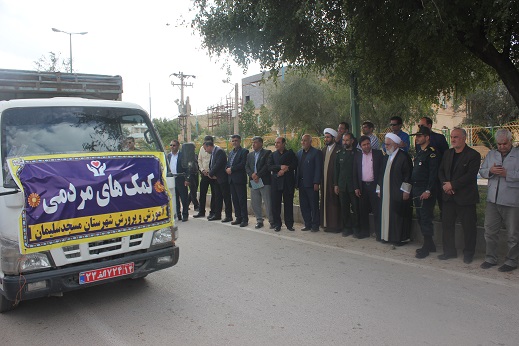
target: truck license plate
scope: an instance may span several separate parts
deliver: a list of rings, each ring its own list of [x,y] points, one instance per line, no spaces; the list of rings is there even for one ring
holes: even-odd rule
[[[134,264],[133,262],[127,263],[109,267],[79,273],[79,284],[85,284],[103,280],[131,274],[134,272]]]

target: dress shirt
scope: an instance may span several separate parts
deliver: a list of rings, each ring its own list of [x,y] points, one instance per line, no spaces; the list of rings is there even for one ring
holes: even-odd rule
[[[176,174],[177,174],[177,169],[178,151],[177,154],[171,153],[170,165],[171,173]]]
[[[371,151],[367,154],[366,155],[363,151],[362,154],[362,181],[365,182],[372,182],[374,181],[373,162],[373,158],[372,151]]]
[[[207,153],[202,147],[199,152],[198,159],[198,165],[200,172],[204,171],[209,171],[210,166],[209,168],[211,158],[211,154]]]

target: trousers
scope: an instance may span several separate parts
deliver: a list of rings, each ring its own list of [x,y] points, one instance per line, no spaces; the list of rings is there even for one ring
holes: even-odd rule
[[[493,203],[487,202],[485,213],[485,223],[484,221],[486,248],[486,257],[485,261],[490,263],[497,264],[498,257],[497,252],[500,231],[502,223],[504,223],[508,235],[507,244],[508,249],[504,265],[505,264],[514,267],[518,267],[519,244],[518,246],[519,236],[519,208],[506,206]]]
[[[444,201],[443,204],[442,220],[443,236],[443,248],[444,254],[457,256],[457,252],[455,244],[455,223],[458,216],[460,218],[462,227],[464,234],[464,248],[463,252],[465,256],[473,256],[475,252],[477,231],[476,225],[477,221],[476,204],[463,206],[459,205],[453,201]]]
[[[262,203],[264,203],[267,216],[270,224],[273,225],[274,223],[272,215],[271,202],[271,185],[264,185],[263,187],[256,189],[251,189],[251,202],[252,208],[256,218],[257,222],[264,222]]]

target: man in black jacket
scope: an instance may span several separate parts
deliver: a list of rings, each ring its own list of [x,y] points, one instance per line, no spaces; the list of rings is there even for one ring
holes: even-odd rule
[[[176,209],[176,214],[179,220],[186,222],[188,219],[188,190],[189,182],[183,174],[187,172],[187,169],[183,167],[181,163],[182,159],[182,154],[179,150],[180,144],[178,140],[172,140],[170,144],[171,152],[167,156],[167,163],[170,167],[170,171],[174,174],[180,174],[175,177],[175,187]],[[181,205],[182,207],[182,214],[181,211]]]
[[[228,174],[228,181],[230,186],[230,190],[236,218],[231,224],[235,225],[239,224],[241,228],[248,225],[247,194],[246,188],[247,178],[245,167],[248,151],[241,147],[241,138],[238,134],[231,135],[231,141],[234,148],[229,154],[225,172]]]
[[[359,209],[360,233],[362,237],[369,236],[370,234],[369,213],[372,212],[374,216],[375,226],[375,233],[377,241],[381,241],[380,228],[380,200],[376,192],[376,186],[378,182],[383,158],[383,154],[381,150],[371,148],[371,138],[367,136],[360,136],[359,143],[362,150],[355,154],[353,169],[353,182],[356,196],[359,198]]]
[[[248,154],[245,168],[246,172],[250,179],[249,184],[251,188],[251,203],[257,222],[255,228],[258,229],[263,227],[264,225],[263,221],[262,202],[264,203],[267,215],[271,228],[274,228],[274,222],[272,217],[272,213],[270,200],[271,188],[271,179],[270,172],[268,169],[268,159],[272,151],[263,148],[263,139],[258,136],[252,138],[252,145],[253,151]]]
[[[227,158],[224,150],[217,146],[211,141],[206,141],[204,144],[204,150],[211,154],[208,177],[217,182],[213,184],[214,190],[215,206],[213,217],[208,218],[209,221],[220,220],[223,206],[223,202],[225,202],[225,212],[226,216],[221,222],[228,222],[232,221],[232,209],[231,202],[228,179],[225,169]]]
[[[481,162],[481,155],[475,150],[466,145],[466,131],[460,128],[456,128],[451,131],[451,142],[452,148],[445,152],[440,165],[438,174],[443,190],[443,214],[442,218],[443,238],[443,253],[437,257],[441,260],[445,260],[457,257],[457,252],[455,244],[455,223],[457,218],[460,218],[464,234],[465,247],[463,251],[464,255],[464,263],[471,264],[475,252],[477,231],[476,221],[477,221],[476,205],[479,201],[479,195],[477,183],[477,176]]]
[[[268,157],[268,169],[271,173],[271,199],[273,223],[276,232],[280,232],[282,223],[281,216],[281,204],[284,203],[284,219],[286,227],[290,231],[294,231],[293,203],[295,187],[295,171],[297,167],[297,158],[293,151],[286,149],[286,140],[282,136],[275,139],[275,146],[276,150]]]

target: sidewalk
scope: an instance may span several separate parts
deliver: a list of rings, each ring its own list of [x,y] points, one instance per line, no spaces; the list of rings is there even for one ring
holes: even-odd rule
[[[441,224],[435,221],[435,242],[437,246],[437,251],[424,259],[415,259],[415,250],[421,246],[422,238],[415,220],[413,220],[412,233],[412,240],[409,244],[398,247],[391,244],[385,244],[378,242],[374,238],[356,239],[351,236],[343,237],[341,233],[335,234],[322,231],[316,232],[301,232],[303,226],[299,206],[294,205],[294,215],[296,222],[294,226],[295,232],[288,231],[284,225],[279,233],[269,229],[269,224],[267,220],[264,221],[265,226],[258,230],[254,228],[256,221],[249,202],[249,221],[248,230],[267,233],[272,236],[277,236],[304,242],[315,243],[325,247],[330,247],[343,249],[349,253],[392,261],[398,264],[405,264],[415,266],[422,266],[439,270],[451,272],[461,275],[475,276],[487,280],[496,280],[501,283],[519,285],[519,269],[506,273],[498,272],[497,268],[503,263],[506,252],[506,231],[500,235],[499,265],[486,270],[479,267],[485,259],[485,242],[482,228],[478,228],[477,250],[472,263],[467,265],[463,261],[463,237],[461,227],[458,223],[456,230],[456,244],[458,248],[458,258],[444,261],[439,260],[437,256],[442,253],[441,240]],[[198,218],[209,224],[206,218]],[[197,213],[191,210],[191,216]],[[234,226],[228,225],[240,229],[238,225]]]

